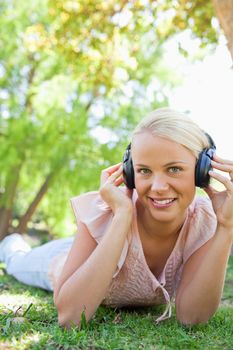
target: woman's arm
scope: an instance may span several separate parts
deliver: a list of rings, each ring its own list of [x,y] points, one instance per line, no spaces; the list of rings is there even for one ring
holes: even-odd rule
[[[211,239],[191,256],[186,263],[183,270],[182,277],[177,293],[176,300],[176,313],[179,321],[184,324],[190,324],[205,323],[213,316],[219,305],[221,298],[224,285],[226,269],[231,246],[233,241],[233,233],[230,235],[228,230],[222,227],[218,227],[213,238]]]
[[[117,169],[108,170],[108,175],[103,175],[104,180],[100,192],[103,198],[113,210],[113,218],[102,240],[97,246],[85,227],[83,225],[76,238],[55,290],[54,296],[55,304],[58,310],[59,323],[64,326],[69,327],[72,323],[79,324],[83,311],[87,320],[93,315],[105,296],[114,274],[131,224],[132,216],[132,201],[117,187],[122,181],[118,179],[122,172],[118,165]]]
[[[211,200],[217,219],[217,228],[214,236],[191,256],[185,264],[180,285],[177,292],[176,303],[177,317],[183,323],[187,324],[202,323],[207,321],[215,312],[220,302],[225,279],[227,264],[233,240],[233,162],[219,158],[215,155],[212,164],[213,168],[229,173],[229,177],[226,177],[221,174],[211,171],[210,175],[225,186],[225,190],[221,191],[217,191],[211,186],[205,189]]]

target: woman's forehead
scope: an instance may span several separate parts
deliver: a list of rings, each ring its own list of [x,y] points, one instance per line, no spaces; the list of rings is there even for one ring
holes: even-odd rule
[[[145,131],[134,135],[132,142],[132,149],[136,149],[136,150],[144,148],[153,149],[157,148],[173,146],[178,145],[182,147],[184,147],[183,146],[172,140],[166,137],[161,136]]]
[[[167,138],[156,135],[149,132],[144,132],[135,135],[132,142],[132,159],[139,158],[145,158],[153,157],[166,158],[166,160],[171,159],[175,159],[180,160],[188,158],[195,158],[191,151],[182,145],[174,141]]]

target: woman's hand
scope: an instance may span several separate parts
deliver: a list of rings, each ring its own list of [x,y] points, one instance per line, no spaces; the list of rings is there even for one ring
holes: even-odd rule
[[[125,210],[132,211],[133,207],[131,198],[132,194],[132,190],[126,189],[126,192],[121,190],[119,187],[123,182],[123,177],[122,173],[123,171],[122,162],[112,166],[108,168],[103,170],[101,174],[101,179],[100,194],[102,198],[109,206],[112,210],[115,215],[117,210],[121,209]]]
[[[216,190],[213,186],[208,186],[205,190],[212,202],[213,208],[217,217],[218,223],[217,224],[229,229],[233,233],[233,162],[229,160],[226,160],[214,155],[212,162],[211,162],[213,169],[217,169],[221,171],[229,174],[229,178],[223,175],[218,173],[219,172],[210,171],[209,174],[213,179],[215,179],[224,185],[225,190],[221,191]]]

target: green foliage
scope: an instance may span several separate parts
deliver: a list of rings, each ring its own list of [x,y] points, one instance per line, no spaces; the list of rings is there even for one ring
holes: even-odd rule
[[[153,78],[160,80],[160,72],[155,68],[162,54],[159,42],[153,30],[148,37],[149,25],[143,19],[145,6],[138,2],[133,6],[128,2],[123,1],[118,3],[101,1],[76,2],[68,1],[35,1],[31,3],[20,0],[1,1],[0,23],[1,27],[0,45],[5,49],[0,51],[0,96],[1,102],[0,137],[0,157],[1,165],[0,186],[3,194],[0,199],[0,208],[13,208],[16,225],[38,194],[39,190],[48,178],[46,197],[40,205],[34,220],[43,219],[57,234],[64,219],[69,211],[68,198],[83,191],[98,188],[99,170],[113,161],[121,161],[122,145],[121,137],[128,138],[129,131],[145,111],[149,109],[151,101],[146,102],[146,88]],[[107,144],[95,137],[93,133],[100,126],[111,133],[113,141]],[[121,15],[126,11],[129,16],[128,24],[123,25]],[[146,55],[142,55],[147,46],[152,46],[152,41],[154,47]],[[143,97],[143,102],[138,100],[139,95]],[[103,110],[98,115],[98,108]],[[139,47],[143,44],[143,51]]]
[[[159,1],[158,4],[159,11],[161,14],[161,20],[164,24],[158,27],[158,31],[163,38],[178,32],[181,32],[187,29],[192,32],[193,35],[201,40],[200,42],[202,46],[213,43],[216,44],[218,40],[219,31],[214,24],[213,18],[217,18],[215,16],[213,5],[211,0],[191,0],[187,1],[183,0],[168,0],[164,1]]]
[[[0,209],[10,209],[13,213],[15,226],[38,196],[39,190],[46,184],[42,202],[37,204],[38,209],[32,219],[36,222],[43,220],[56,234],[65,228],[64,224],[70,213],[69,198],[84,191],[97,189],[100,169],[121,160],[123,150],[129,140],[131,130],[140,118],[151,109],[168,104],[166,92],[178,83],[178,77],[164,65],[162,43],[166,38],[179,30],[190,27],[195,35],[199,36],[203,33],[202,41],[214,42],[216,37],[210,24],[212,9],[209,1],[204,8],[204,1],[185,2],[181,1],[119,1],[89,0],[84,1],[56,0],[36,0],[32,2],[20,0],[1,0],[0,5],[0,44],[3,49],[0,52],[0,187]],[[159,19],[174,7],[173,17],[167,26]],[[95,135],[97,131],[109,133],[106,141]],[[186,23],[186,28],[182,27],[181,19]]]

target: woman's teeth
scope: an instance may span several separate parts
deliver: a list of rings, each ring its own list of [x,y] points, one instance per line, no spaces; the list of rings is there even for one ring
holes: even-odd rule
[[[174,199],[172,199],[158,200],[152,199],[154,203],[158,204],[162,204],[163,205],[171,203]]]

